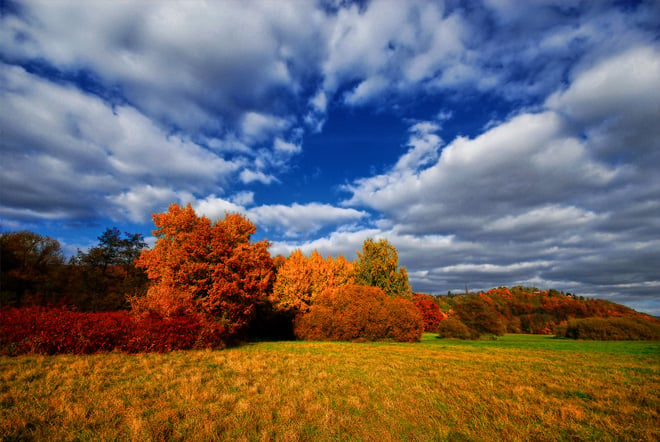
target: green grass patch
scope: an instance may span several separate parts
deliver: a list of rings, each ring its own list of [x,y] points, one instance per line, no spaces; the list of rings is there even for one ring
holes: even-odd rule
[[[25,356],[0,358],[0,440],[71,440],[75,439],[128,440],[566,440],[660,440],[660,342],[605,342],[561,340],[543,336],[507,335],[496,340],[468,341],[440,340],[427,333],[419,344],[383,343],[281,342],[257,343],[222,351],[196,351],[135,355],[114,353],[85,356]]]

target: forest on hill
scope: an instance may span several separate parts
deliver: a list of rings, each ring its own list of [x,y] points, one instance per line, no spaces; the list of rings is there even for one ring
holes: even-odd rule
[[[306,257],[299,249],[287,257],[270,255],[268,240],[251,241],[257,227],[245,217],[233,213],[215,222],[196,214],[192,208],[172,204],[167,212],[154,215],[156,244],[149,250],[141,235],[120,232],[115,228],[104,231],[97,245],[65,261],[58,241],[32,232],[0,233],[0,316],[0,347],[4,352],[81,353],[117,349],[133,352],[201,347],[223,347],[248,340],[287,339],[366,341],[386,340],[418,342],[424,331],[438,333],[438,337],[469,339],[513,333],[552,334],[575,338],[608,339],[660,339],[659,320],[612,302],[532,287],[499,287],[483,292],[458,295],[434,296],[412,292],[405,267],[399,265],[397,249],[386,240],[367,239],[353,262],[342,256],[326,257],[315,251]]]

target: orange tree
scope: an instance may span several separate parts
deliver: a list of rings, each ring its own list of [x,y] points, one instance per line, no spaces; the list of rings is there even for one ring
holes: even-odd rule
[[[276,281],[273,290],[274,303],[278,309],[291,310],[298,312],[306,312],[314,301],[318,294],[329,288],[338,287],[352,282],[353,264],[340,255],[335,259],[329,256],[326,260],[316,249],[308,258],[299,250],[295,250],[278,269]]]
[[[212,324],[215,335],[220,335],[224,341],[241,337],[254,316],[257,303],[271,291],[274,277],[273,263],[268,250],[270,243],[266,240],[251,242],[251,236],[256,230],[254,224],[239,214],[227,214],[224,219],[212,223],[208,218],[196,215],[190,204],[183,208],[173,203],[167,212],[154,215],[156,243],[153,249],[143,251],[136,264],[145,270],[152,283],[145,297],[132,298],[132,306],[138,314],[154,313],[164,317],[187,315],[194,316],[207,324]]]

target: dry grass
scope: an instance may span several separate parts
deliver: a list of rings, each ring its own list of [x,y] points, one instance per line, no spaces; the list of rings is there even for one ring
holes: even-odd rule
[[[0,359],[0,440],[378,440],[660,440],[660,343],[604,343],[552,341],[547,338],[506,336],[503,340],[474,343],[437,340],[427,335],[421,344],[363,344],[295,342],[261,343],[223,351],[195,351],[143,355],[107,354],[87,356],[28,356]]]

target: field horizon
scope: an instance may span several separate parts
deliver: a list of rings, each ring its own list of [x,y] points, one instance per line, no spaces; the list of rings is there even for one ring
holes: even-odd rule
[[[0,440],[434,440],[660,440],[660,341],[575,341],[535,335],[508,335],[496,340],[462,341],[437,339],[434,334],[425,334],[421,343],[361,343],[286,341],[252,343],[220,351],[198,350],[131,355],[116,352],[83,356],[72,355],[0,357]]]

